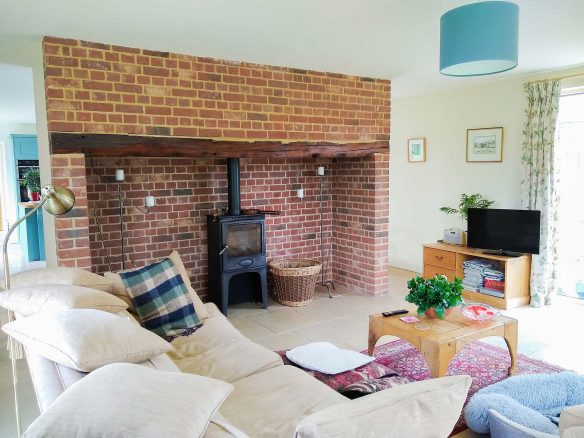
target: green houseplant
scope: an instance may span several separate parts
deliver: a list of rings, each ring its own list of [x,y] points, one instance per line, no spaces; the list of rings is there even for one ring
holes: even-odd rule
[[[41,185],[40,182],[40,171],[35,168],[30,168],[23,176],[21,183],[22,186],[26,187],[29,193],[29,198],[34,201],[38,201],[40,198]]]
[[[408,281],[407,286],[410,292],[405,298],[405,300],[418,306],[417,312],[420,316],[425,313],[431,317],[436,317],[443,319],[451,309],[458,306],[463,303],[462,294],[462,280],[456,277],[452,283],[444,275],[436,276],[427,280],[419,276]]]
[[[480,208],[485,209],[490,207],[494,202],[486,199],[479,193],[468,195],[463,193],[461,196],[460,201],[459,208],[443,207],[439,210],[447,214],[458,214],[464,222],[468,219],[468,208]]]

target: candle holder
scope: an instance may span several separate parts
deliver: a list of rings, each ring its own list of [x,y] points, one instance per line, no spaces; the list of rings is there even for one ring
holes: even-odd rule
[[[109,200],[117,200],[118,204],[117,211],[118,211],[119,221],[121,256],[121,270],[124,270],[126,265],[125,229],[125,224],[124,215],[125,211],[124,207],[132,207],[144,214],[151,214],[151,208],[156,205],[155,197],[149,195],[144,197],[144,206],[134,205],[131,200],[127,199],[121,188],[121,184],[125,181],[125,174],[123,169],[116,169],[115,174],[115,190],[111,192],[103,198],[98,200],[93,206],[93,211],[95,220],[98,227],[98,233],[107,262],[109,270],[112,271],[112,266],[110,252],[106,246],[101,224],[99,220],[98,208],[105,202]],[[107,185],[112,184],[111,177],[105,179],[103,176],[98,174],[99,180]],[[93,162],[91,159],[91,167],[95,175],[96,173],[93,167]]]
[[[330,244],[329,247],[328,258],[325,260],[324,231],[324,202],[323,198],[324,194],[324,190],[325,168],[320,165],[317,170],[317,175],[319,178],[319,190],[320,224],[320,243],[321,265],[322,265],[321,272],[321,280],[318,285],[326,287],[328,292],[329,298],[334,298],[330,290],[336,290],[333,280],[326,280],[326,272],[328,268],[330,257]]]

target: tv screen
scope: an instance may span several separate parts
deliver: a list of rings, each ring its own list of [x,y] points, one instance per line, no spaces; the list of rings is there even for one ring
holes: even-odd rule
[[[540,211],[534,210],[488,209],[478,209],[470,208],[468,212],[468,240],[467,244],[469,247],[510,252],[539,254],[540,238]]]

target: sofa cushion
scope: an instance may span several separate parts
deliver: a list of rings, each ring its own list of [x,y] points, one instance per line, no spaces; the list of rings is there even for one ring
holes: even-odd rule
[[[201,324],[186,287],[178,270],[170,259],[165,259],[159,262],[148,265],[144,267],[119,273],[133,304],[141,324],[147,329],[170,341],[177,337],[192,334]]]
[[[44,311],[53,311],[71,308],[83,308],[100,310],[112,313],[118,313],[128,308],[126,303],[113,295],[100,290],[74,285],[50,284],[39,285],[13,289],[0,293],[0,306],[12,311],[22,316],[29,316]]]
[[[25,345],[27,350],[78,371],[89,372],[107,364],[117,362],[127,362],[138,363],[172,350],[172,346],[161,338],[120,316],[105,312],[91,309],[69,309],[55,312],[41,313],[8,323],[2,327],[5,332]]]
[[[45,284],[65,284],[81,286],[101,290],[107,292],[112,292],[112,281],[104,277],[79,268],[59,267],[51,267],[25,271],[17,273],[11,276],[11,288],[19,288]]]
[[[203,435],[211,418],[234,387],[230,384],[205,377],[149,369],[138,365],[117,363],[108,365],[97,370],[75,384],[64,393],[28,428],[23,437],[33,438],[82,437],[109,438],[133,436],[142,438],[177,437],[199,437]]]
[[[339,403],[350,403],[347,398],[332,390],[303,371],[295,367],[289,366],[279,366],[234,382],[234,391],[222,406],[221,413],[236,427],[254,437],[293,437],[296,426],[302,418],[313,413]]]
[[[276,366],[282,365],[282,361],[279,355],[249,340],[238,331],[212,303],[207,303],[206,307],[209,315],[202,327],[190,336],[178,338],[172,341],[173,351],[169,352],[169,356],[183,372],[208,376],[229,382],[233,382],[237,380]]]
[[[577,405],[563,409],[560,416],[559,429],[561,434],[565,432],[569,428],[580,426],[584,426],[584,405]]]
[[[341,437],[363,438],[368,437],[401,438],[436,437],[448,437],[458,419],[472,380],[469,376],[451,376],[406,384],[343,403],[331,404],[326,408],[307,416],[298,422],[295,434],[289,435],[298,438]]]

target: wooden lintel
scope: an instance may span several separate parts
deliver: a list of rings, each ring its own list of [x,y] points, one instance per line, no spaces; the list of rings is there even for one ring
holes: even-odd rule
[[[88,156],[101,157],[124,157],[128,156],[147,157],[190,157],[194,158],[259,157],[321,157],[325,158],[366,156],[376,153],[389,153],[389,141],[341,143],[300,141],[296,142],[266,141],[214,140],[213,139],[151,136],[141,136],[118,134],[87,134],[52,132],[50,138],[52,154],[83,153]]]

